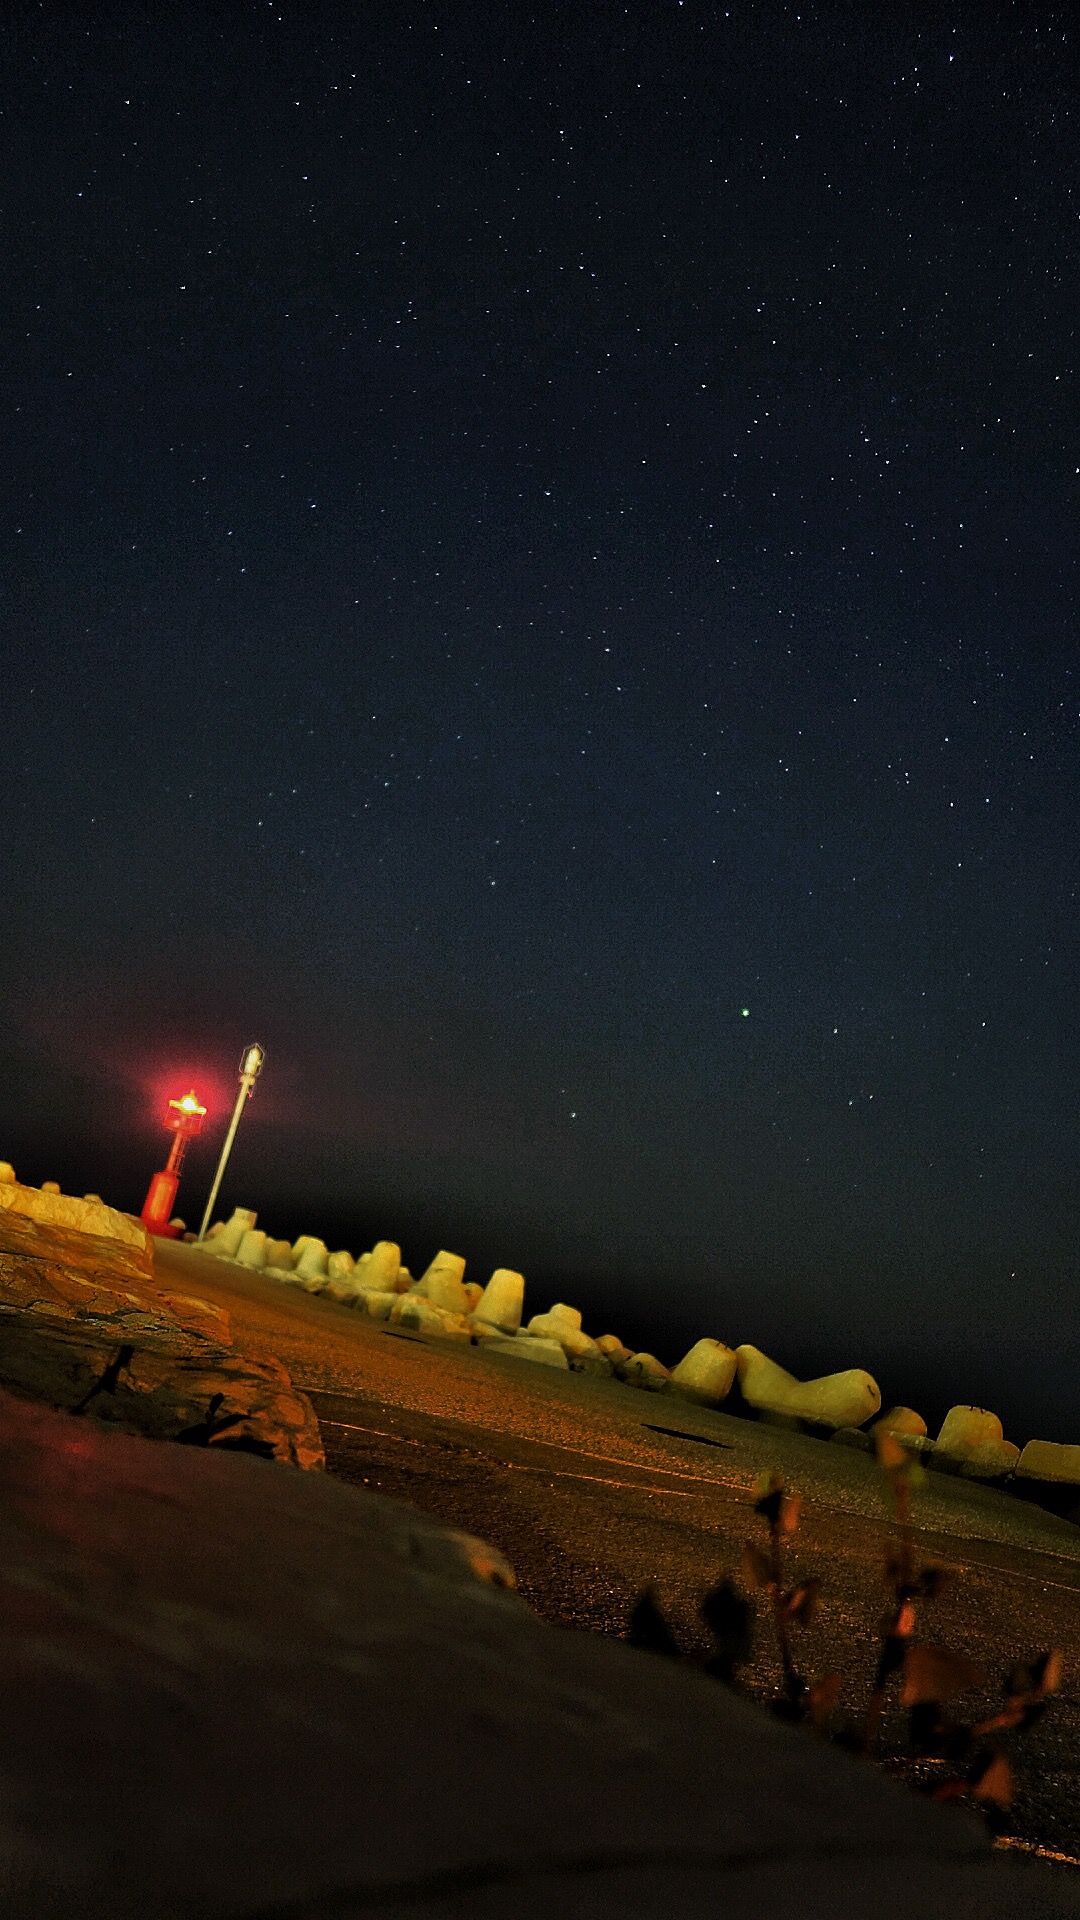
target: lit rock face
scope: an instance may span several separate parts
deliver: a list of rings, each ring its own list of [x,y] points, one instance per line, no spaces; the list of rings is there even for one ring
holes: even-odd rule
[[[568,1371],[569,1362],[561,1344],[553,1339],[520,1333],[515,1337],[494,1333],[483,1340],[482,1351],[511,1359],[537,1363]]]
[[[493,1273],[473,1310],[474,1319],[513,1337],[520,1327],[524,1304],[525,1286],[524,1278],[520,1273],[506,1269],[497,1269]]]
[[[16,1181],[13,1168],[5,1162],[0,1177],[0,1216],[7,1209],[46,1225],[114,1241],[130,1247],[149,1250],[151,1238],[142,1223],[100,1202],[61,1194],[55,1183],[43,1183],[41,1188],[25,1186]]]
[[[441,1249],[412,1289],[434,1305],[454,1314],[464,1315],[469,1312],[469,1304],[463,1281],[466,1262],[463,1257]]]
[[[926,1421],[912,1409],[901,1406],[897,1406],[890,1409],[875,1421],[875,1427],[888,1431],[899,1437],[924,1437],[927,1432]]]
[[[879,1411],[881,1403],[880,1390],[871,1376],[863,1370],[853,1369],[801,1383],[753,1346],[745,1343],[736,1349],[740,1389],[745,1402],[756,1409],[815,1421],[834,1427],[859,1427]]]
[[[671,1378],[669,1371],[656,1357],[646,1352],[640,1352],[630,1356],[627,1361],[619,1363],[615,1369],[618,1377],[630,1385],[651,1392],[665,1392],[670,1390]]]
[[[1020,1459],[1020,1448],[1004,1440],[1001,1420],[990,1411],[970,1406],[955,1406],[947,1413],[935,1444],[935,1454],[958,1462],[964,1475],[973,1478],[995,1478],[1013,1471]]]
[[[151,1250],[113,1243],[13,1214],[0,1214],[0,1307],[4,1336],[0,1346],[0,1384],[37,1401],[84,1412],[86,1418],[159,1439],[182,1439],[190,1445],[244,1450],[305,1467],[322,1465],[322,1446],[313,1410],[277,1360],[253,1361],[234,1354],[228,1313],[193,1295],[156,1284]]]
[[[737,1369],[736,1352],[718,1340],[703,1337],[671,1371],[671,1389],[684,1399],[704,1405],[718,1405],[727,1397],[735,1378]]]
[[[1016,1469],[1017,1477],[1080,1487],[1080,1445],[1051,1443],[1046,1441],[1032,1440],[1023,1447]]]

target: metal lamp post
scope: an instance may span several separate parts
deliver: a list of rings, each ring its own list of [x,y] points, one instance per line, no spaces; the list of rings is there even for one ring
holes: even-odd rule
[[[254,1043],[246,1048],[240,1064],[240,1084],[236,1102],[198,1234],[197,1243],[204,1241],[211,1216],[246,1101],[250,1098],[265,1059],[265,1051],[259,1044]]]

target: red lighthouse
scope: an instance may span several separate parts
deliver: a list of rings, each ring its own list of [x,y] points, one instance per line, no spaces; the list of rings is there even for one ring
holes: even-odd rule
[[[206,1111],[192,1090],[180,1099],[169,1100],[164,1125],[175,1135],[165,1168],[152,1176],[140,1218],[152,1234],[165,1237],[173,1237],[168,1224],[172,1215],[184,1155],[188,1141],[200,1133]]]

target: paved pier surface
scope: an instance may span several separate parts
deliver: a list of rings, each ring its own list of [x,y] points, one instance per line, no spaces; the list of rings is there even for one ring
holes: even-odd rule
[[[888,1517],[873,1460],[842,1447],[621,1385],[498,1358],[477,1349],[392,1332],[344,1307],[175,1245],[157,1244],[157,1269],[228,1308],[240,1348],[279,1357],[314,1400],[323,1428],[329,1470],[340,1478],[397,1496],[496,1543],[514,1564],[523,1596],[550,1621],[619,1636],[641,1587],[654,1585],[687,1648],[705,1644],[696,1610],[702,1594],[724,1573],[738,1574],[743,1540],[755,1531],[749,1494],[758,1473],[775,1468],[803,1497],[803,1518],[790,1552],[792,1571],[822,1580],[821,1618],[799,1643],[807,1674],[843,1673],[841,1707],[856,1715],[866,1695],[884,1600],[881,1572]],[[916,1498],[919,1550],[951,1575],[941,1595],[922,1615],[922,1635],[969,1656],[988,1671],[987,1709],[1009,1664],[1055,1644],[1067,1656],[1064,1694],[1017,1748],[1019,1790],[1012,1821],[1018,1840],[1080,1860],[1080,1529],[1012,1496],[933,1474]],[[745,1683],[765,1698],[777,1687],[775,1655],[764,1630]],[[903,1757],[903,1723],[896,1713],[883,1725],[882,1759],[899,1774],[915,1771]]]

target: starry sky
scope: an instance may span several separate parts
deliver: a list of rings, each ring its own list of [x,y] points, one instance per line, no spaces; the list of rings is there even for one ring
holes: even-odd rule
[[[1013,1436],[1079,1440],[1077,861],[1077,25],[1065,5],[866,6],[863,0],[550,0],[94,6],[10,0],[0,26],[5,172],[2,383],[0,1149],[21,1174],[137,1207],[167,1145],[158,1110],[193,1083],[212,1111],[181,1188],[181,1211],[197,1223],[249,1040],[269,1055],[222,1194],[275,1230],[353,1247],[395,1237],[417,1272],[439,1246],[526,1271],[534,1311],[558,1297],[671,1362],[700,1333],[757,1344],[802,1375],[858,1364],[934,1420],[956,1399],[994,1407]]]

